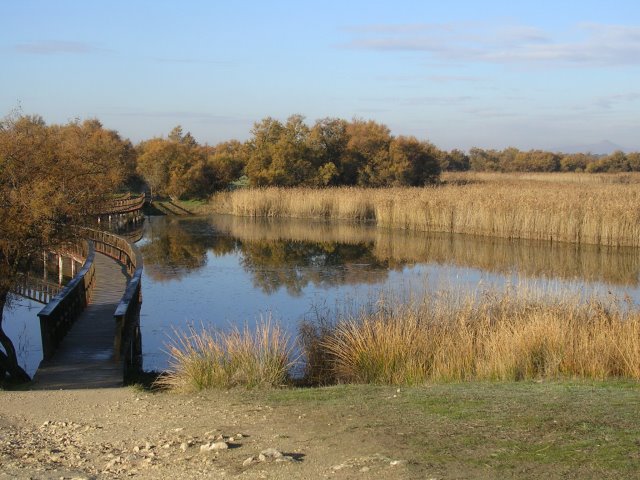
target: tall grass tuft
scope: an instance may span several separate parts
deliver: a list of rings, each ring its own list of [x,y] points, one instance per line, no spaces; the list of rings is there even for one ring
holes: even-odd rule
[[[292,364],[291,357],[292,349],[289,338],[281,328],[270,320],[260,321],[254,331],[245,325],[241,331],[237,326],[226,332],[203,327],[198,329],[191,326],[185,331],[174,331],[174,337],[168,347],[170,358],[170,366],[168,372],[158,380],[158,386],[179,392],[198,391],[204,389],[242,387],[251,388],[280,386],[287,382]]]
[[[640,380],[640,311],[619,303],[607,305],[595,299],[585,302],[578,298],[544,298],[531,292],[509,290],[504,293],[497,293],[457,300],[453,295],[430,295],[422,301],[400,302],[382,298],[375,310],[368,309],[355,316],[338,318],[330,329],[324,326],[321,335],[317,335],[311,360],[321,364],[324,383],[418,384],[447,381],[557,379],[575,378],[599,380],[618,377]],[[317,373],[312,363],[307,370]]]

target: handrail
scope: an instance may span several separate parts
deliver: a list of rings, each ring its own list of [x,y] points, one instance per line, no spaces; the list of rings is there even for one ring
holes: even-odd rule
[[[50,359],[57,347],[73,324],[80,313],[86,306],[90,300],[95,283],[95,267],[94,263],[95,253],[93,242],[86,242],[86,259],[80,271],[38,314],[40,320],[43,355],[44,360]]]
[[[142,209],[144,205],[146,197],[144,194],[136,195],[134,196],[129,194],[124,198],[112,200],[104,205],[99,214],[104,215],[122,213],[127,213]]]
[[[124,292],[114,314],[117,332],[114,341],[114,348],[117,360],[123,360],[123,377],[126,379],[132,369],[138,369],[141,365],[141,338],[139,322],[139,313],[141,302],[141,283],[143,268],[142,255],[137,247],[121,236],[108,232],[89,229],[85,229],[89,237],[95,242],[97,251],[113,258],[125,266],[130,277]]]
[[[104,254],[116,260],[120,263],[124,265],[127,271],[128,275],[133,276],[139,262],[142,266],[141,256],[136,253],[137,249],[123,237],[109,232],[98,230],[86,228],[81,230],[95,243],[96,251]]]
[[[20,275],[18,281],[12,289],[13,292],[21,296],[46,305],[57,295],[60,293],[63,287],[56,282],[46,280],[32,277],[28,275]]]

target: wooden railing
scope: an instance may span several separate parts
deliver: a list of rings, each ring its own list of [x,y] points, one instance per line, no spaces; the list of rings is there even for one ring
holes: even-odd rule
[[[23,274],[19,279],[17,283],[12,289],[13,292],[21,296],[46,305],[57,295],[59,294],[63,287],[57,283]]]
[[[137,267],[138,260],[137,249],[124,238],[118,235],[109,232],[91,229],[83,229],[83,233],[94,242],[96,251],[106,255],[116,260],[124,266],[129,276],[132,276]]]
[[[38,314],[40,321],[43,355],[44,360],[50,359],[60,343],[77,318],[89,302],[95,284],[94,247],[92,242],[84,242],[86,254],[84,264],[78,273]]]
[[[127,195],[121,198],[115,199],[108,202],[102,207],[100,213],[101,215],[125,213],[133,212],[143,208],[146,198],[144,194],[136,195],[127,194]]]
[[[107,232],[88,229],[87,234],[94,242],[97,251],[113,258],[124,265],[130,277],[124,292],[114,314],[114,318],[116,322],[116,333],[114,341],[114,348],[117,360],[123,360],[123,375],[126,379],[129,375],[130,371],[138,369],[141,365],[141,340],[139,320],[139,314],[141,303],[141,282],[143,267],[142,255],[136,247],[120,236]]]

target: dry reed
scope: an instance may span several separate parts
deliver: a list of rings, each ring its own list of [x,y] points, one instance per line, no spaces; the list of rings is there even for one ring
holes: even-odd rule
[[[380,227],[396,228],[421,231],[461,233],[509,238],[520,238],[613,246],[640,246],[640,190],[634,180],[626,183],[595,181],[580,181],[579,173],[557,177],[540,175],[535,177],[492,174],[492,180],[419,188],[366,189],[356,188],[307,189],[303,188],[284,189],[276,188],[240,190],[216,194],[207,207],[218,212],[242,216],[263,217],[329,218],[357,221],[370,221]]]
[[[598,380],[622,378],[640,381],[640,309],[616,300],[607,302],[596,298],[586,300],[517,288],[462,298],[449,291],[433,293],[421,299],[399,300],[382,295],[375,304],[354,313],[344,312],[334,321],[302,324],[300,342],[305,353],[307,382],[315,384],[342,383],[409,384],[456,381],[510,381],[544,379],[581,379]],[[158,386],[181,392],[215,388],[248,387],[271,387],[285,384],[294,365],[292,344],[279,327],[268,321],[262,323],[254,330],[235,328],[226,333],[203,328],[177,332],[169,348],[172,363],[169,370],[158,382]]]
[[[159,387],[181,392],[196,391],[212,388],[244,387],[249,388],[278,386],[286,383],[291,365],[291,346],[288,337],[280,327],[269,320],[260,322],[253,331],[246,326],[241,330],[234,326],[228,333],[203,327],[199,330],[190,325],[186,332],[174,331],[174,337],[168,347],[170,358],[170,366],[166,374],[160,377],[157,383]]]
[[[545,298],[522,291],[508,291],[459,301],[450,295],[433,295],[419,302],[396,302],[382,297],[373,311],[369,309],[356,316],[340,318],[329,327],[325,324],[311,336],[307,324],[307,349],[312,346],[312,363],[308,367],[309,374],[323,383],[419,384],[446,381],[560,379],[573,378],[600,380],[619,377],[640,380],[640,312],[617,302],[607,305],[594,299],[584,302],[576,298]]]

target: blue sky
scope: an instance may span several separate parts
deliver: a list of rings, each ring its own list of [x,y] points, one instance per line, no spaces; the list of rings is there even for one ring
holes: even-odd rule
[[[606,139],[630,149],[640,149],[640,5],[634,1],[454,1],[442,2],[420,1],[196,1],[8,0],[0,3],[0,116],[20,106],[23,112],[41,114],[49,124],[93,117],[135,141],[166,134],[179,123],[202,143],[215,143],[229,138],[248,139],[253,122],[267,116],[283,119],[297,112],[312,122],[322,117],[369,118],[388,124],[394,134],[414,135],[444,148],[552,148],[595,143]]]

